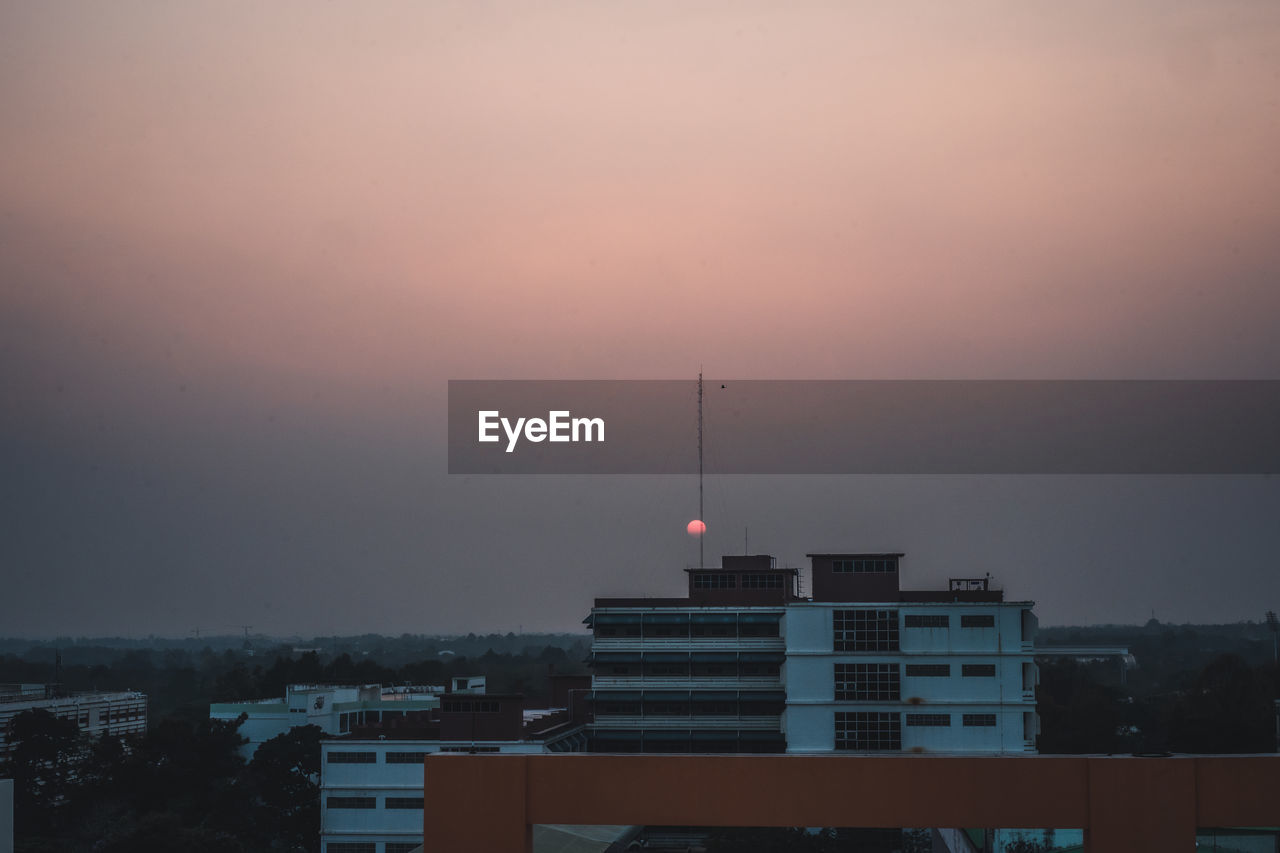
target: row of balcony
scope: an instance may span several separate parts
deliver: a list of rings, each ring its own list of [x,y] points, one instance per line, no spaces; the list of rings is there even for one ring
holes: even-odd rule
[[[785,640],[780,637],[694,636],[634,636],[602,637],[598,636],[593,639],[592,650],[645,648],[650,649],[688,649],[711,650],[715,649],[734,650],[744,649],[761,650],[785,650]]]
[[[596,727],[653,729],[662,728],[680,729],[701,728],[730,728],[760,730],[780,730],[781,715],[665,715],[658,716],[646,715],[596,715]]]

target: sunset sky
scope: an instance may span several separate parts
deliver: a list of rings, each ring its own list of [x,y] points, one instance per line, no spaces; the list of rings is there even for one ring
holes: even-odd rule
[[[444,449],[446,380],[510,378],[752,378],[1280,378],[1280,6],[1270,0],[1136,0],[1124,4],[644,2],[0,2],[0,573],[0,635],[184,634],[244,624],[272,634],[575,630],[596,595],[675,595],[698,551],[683,529],[698,507],[689,477],[450,477]],[[988,570],[1014,599],[1036,599],[1042,623],[1251,620],[1280,605],[1280,484],[1271,477],[740,477],[709,480],[707,553],[766,551],[797,566],[809,550],[905,550],[905,587]]]

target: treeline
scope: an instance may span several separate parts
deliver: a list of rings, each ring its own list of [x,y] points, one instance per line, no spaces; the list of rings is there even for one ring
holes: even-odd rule
[[[70,692],[98,690],[135,690],[148,694],[148,714],[151,725],[173,716],[194,722],[207,717],[210,702],[282,697],[289,683],[327,683],[440,684],[457,675],[485,675],[491,692],[523,692],[532,706],[548,700],[546,674],[553,668],[559,673],[586,672],[587,641],[578,639],[565,645],[522,646],[514,653],[484,649],[475,656],[430,654],[399,662],[400,654],[384,659],[371,654],[308,652],[296,653],[290,648],[278,648],[268,654],[229,650],[218,653],[209,648],[194,653],[181,649],[113,650],[104,656],[100,647],[67,650],[57,671],[62,690]],[[55,679],[55,666],[43,648],[22,656],[0,655],[0,683],[52,683]],[[98,663],[80,660],[84,651]]]
[[[142,735],[91,740],[81,735],[75,723],[36,709],[16,715],[9,728],[10,757],[0,766],[0,775],[14,779],[15,850],[19,853],[122,853],[254,853],[276,851],[315,853],[319,848],[319,810],[320,730],[314,726],[299,727],[261,745],[249,763],[239,755],[238,723],[166,719]]]
[[[1240,655],[1229,654],[1216,657],[1198,670],[1169,667],[1142,672],[1142,666],[1122,676],[1116,663],[1080,663],[1070,660],[1041,663],[1037,704],[1043,728],[1037,747],[1042,754],[1117,753],[1246,753],[1277,751],[1277,712],[1275,700],[1280,697],[1280,671],[1273,662],[1252,666]]]
[[[124,652],[132,650],[165,652],[176,651],[194,655],[226,652],[269,654],[283,651],[312,649],[332,658],[346,652],[354,657],[373,657],[385,664],[393,666],[441,654],[476,657],[491,649],[500,654],[519,654],[528,648],[540,648],[550,645],[567,649],[576,644],[590,644],[590,635],[583,633],[509,633],[440,636],[407,634],[392,636],[376,634],[280,638],[261,634],[235,635],[206,635],[183,638],[107,638],[63,637],[47,640],[0,638],[0,654],[9,654],[52,664],[57,653],[61,653],[64,661],[87,664],[109,663]]]

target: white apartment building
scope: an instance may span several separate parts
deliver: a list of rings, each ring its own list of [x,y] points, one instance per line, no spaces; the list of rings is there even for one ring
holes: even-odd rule
[[[787,609],[787,706],[784,722],[789,753],[809,753],[835,751],[886,752],[1033,753],[1039,724],[1035,708],[1037,669],[1033,659],[1036,622],[1031,601],[1005,602],[1001,591],[989,589],[988,578],[956,578],[942,591],[903,591],[898,585],[899,554],[811,554],[814,600],[796,603]]]

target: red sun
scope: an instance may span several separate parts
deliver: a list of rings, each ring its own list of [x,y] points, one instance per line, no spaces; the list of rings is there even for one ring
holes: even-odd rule
[[[706,530],[706,526],[705,523],[698,519],[694,519],[687,524],[687,533],[691,536],[698,537],[704,534]]]

